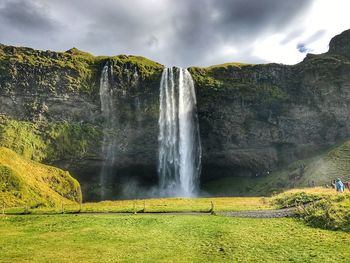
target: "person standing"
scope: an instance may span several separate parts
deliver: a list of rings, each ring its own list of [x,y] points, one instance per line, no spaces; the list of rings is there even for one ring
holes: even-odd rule
[[[341,178],[337,178],[336,180],[335,187],[337,192],[344,192],[344,185],[340,179]]]

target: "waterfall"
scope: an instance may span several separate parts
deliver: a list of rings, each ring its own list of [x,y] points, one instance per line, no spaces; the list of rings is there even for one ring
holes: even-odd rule
[[[114,105],[113,98],[110,87],[111,69],[108,63],[103,67],[100,79],[100,89],[99,91],[101,107],[101,112],[104,120],[103,127],[103,136],[102,149],[103,161],[100,173],[100,196],[101,200],[105,199],[108,195],[107,192],[108,184],[113,173],[113,166],[116,156],[116,149],[117,145],[114,132],[116,125],[116,119],[115,114],[116,110]]]
[[[159,155],[158,170],[161,195],[170,196],[194,196],[198,190],[201,165],[201,148],[196,103],[196,98],[193,81],[191,76],[187,69],[177,68],[165,68],[162,75],[160,86],[160,105],[159,128]]]

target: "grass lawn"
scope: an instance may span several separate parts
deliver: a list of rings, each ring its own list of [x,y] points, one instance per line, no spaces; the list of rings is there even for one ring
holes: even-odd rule
[[[249,219],[214,216],[166,215],[142,215],[80,214],[78,215],[50,215],[0,216],[0,262],[288,262],[349,262],[350,235],[344,232],[323,230],[309,227],[294,219]]]

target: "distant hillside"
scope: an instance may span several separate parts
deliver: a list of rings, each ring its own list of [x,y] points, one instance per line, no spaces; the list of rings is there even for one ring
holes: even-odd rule
[[[41,164],[37,162],[25,159],[11,150],[0,146],[0,205],[11,206],[29,205],[27,207],[50,206],[59,205],[63,203],[67,203],[80,202],[82,198],[79,182],[69,175],[69,173],[60,169],[54,167]]]

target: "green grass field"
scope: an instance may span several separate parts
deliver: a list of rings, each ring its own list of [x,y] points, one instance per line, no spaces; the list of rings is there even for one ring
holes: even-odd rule
[[[295,219],[249,219],[214,216],[158,215],[110,215],[106,214],[94,215],[78,214],[80,215],[44,215],[0,216],[0,262],[131,262],[349,262],[350,234],[343,232],[323,230],[309,227]]]
[[[336,193],[334,189],[316,188],[291,190],[270,198],[241,197],[231,198],[205,198],[191,199],[177,198],[115,201],[107,201],[96,203],[86,203],[81,206],[81,212],[129,212],[138,211],[138,214],[110,214],[106,213],[86,214],[58,214],[61,208],[30,209],[28,215],[0,215],[0,262],[207,262],[349,262],[350,231],[350,195]],[[213,201],[215,211],[257,210],[288,206],[315,200],[308,210],[304,210],[303,219],[277,218],[261,219],[224,217],[219,215],[201,214],[142,214],[142,209],[146,212],[176,212],[201,211],[208,212]],[[324,230],[320,228],[325,228],[344,231]],[[70,207],[72,213],[78,208]],[[57,213],[48,215],[42,213]]]

